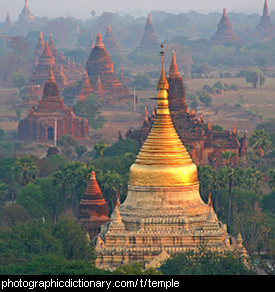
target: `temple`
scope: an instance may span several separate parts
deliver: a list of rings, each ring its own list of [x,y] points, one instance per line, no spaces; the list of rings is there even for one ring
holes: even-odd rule
[[[91,239],[100,233],[101,229],[101,226],[110,220],[108,216],[108,209],[107,204],[102,194],[95,176],[95,172],[92,171],[90,178],[83,197],[80,202],[79,207],[78,221],[86,232],[88,232]]]
[[[50,38],[48,42],[44,40],[43,34],[41,31],[39,38],[33,50],[32,65],[32,71],[29,84],[26,88],[26,96],[24,100],[24,104],[29,107],[33,106],[37,106],[38,102],[43,94],[43,87],[49,75],[51,69],[52,69],[61,95],[65,87],[81,80],[82,78],[84,69],[80,66],[77,66],[74,61],[67,60],[64,54],[58,52],[58,51],[54,44],[52,34],[50,34]]]
[[[18,133],[19,139],[55,143],[65,135],[69,135],[73,138],[79,141],[88,139],[89,130],[88,121],[86,118],[77,117],[71,108],[66,109],[62,100],[59,95],[59,89],[52,69],[50,66],[50,73],[43,89],[43,96],[39,102],[37,108],[31,108],[27,117],[23,118],[19,123],[18,128]]]
[[[80,84],[80,88],[78,93],[77,96],[76,100],[79,101],[86,99],[89,95],[93,94],[95,90],[94,89],[91,85],[89,77],[86,71],[85,71],[83,75],[83,77]]]
[[[122,84],[115,75],[113,63],[110,56],[106,50],[105,45],[103,44],[100,32],[97,36],[97,40],[95,46],[92,50],[90,55],[86,63],[86,67],[87,73],[90,79],[91,85],[95,90],[98,86],[99,79],[102,87],[101,94],[105,104],[113,104],[121,101],[125,101],[131,98],[131,95],[128,89],[122,85]],[[97,94],[97,91],[94,92]]]
[[[186,95],[184,83],[177,66],[175,53],[173,50],[171,63],[167,78],[169,85],[168,94],[170,114],[172,120],[175,128],[182,142],[188,150],[195,164],[198,165],[209,164],[215,167],[223,165],[225,162],[221,154],[225,151],[229,151],[236,154],[233,163],[236,165],[241,157],[246,155],[246,138],[241,140],[241,144],[237,138],[237,131],[235,127],[233,127],[233,131],[214,131],[211,124],[209,121],[206,128],[203,117],[201,115],[197,116],[195,110],[189,111],[186,102]],[[129,129],[126,135],[127,138],[131,138],[139,141],[141,146],[144,143],[154,123],[156,115],[155,110],[150,115],[147,111],[145,114],[144,122],[140,129]]]
[[[144,30],[143,36],[137,48],[139,50],[154,50],[158,49],[160,43],[157,35],[155,32],[154,28],[152,23],[151,14],[148,14],[148,16]]]
[[[28,0],[25,0],[25,5],[23,9],[19,15],[19,22],[24,23],[29,23],[33,22],[34,18],[34,17],[30,9],[28,4]]]
[[[232,28],[232,25],[228,17],[226,10],[224,7],[223,14],[219,23],[217,29],[215,33],[211,38],[211,41],[218,43],[233,42],[240,42],[239,38],[237,36],[234,32]]]
[[[275,26],[272,24],[269,13],[268,8],[267,0],[265,0],[263,11],[263,13],[259,24],[255,27],[253,31],[253,35],[259,39],[264,41],[269,40],[274,37],[275,37]]]
[[[117,42],[114,37],[110,24],[109,23],[104,37],[104,38],[103,42],[105,46],[106,49],[110,55],[118,54],[120,51],[119,46]]]
[[[162,56],[162,70],[158,84],[157,106],[155,120],[149,135],[130,170],[127,198],[121,205],[117,204],[112,213],[110,221],[101,230],[96,242],[96,267],[112,270],[123,264],[131,264],[135,262],[140,262],[146,267],[156,267],[161,265],[162,260],[178,253],[197,249],[202,245],[218,252],[233,251],[240,256],[245,256],[245,250],[240,243],[242,238],[236,240],[228,234],[226,225],[219,221],[213,208],[210,195],[208,203],[204,203],[199,194],[199,184],[197,176],[197,168],[178,136],[172,122],[169,109],[168,91],[169,85],[165,76]]]

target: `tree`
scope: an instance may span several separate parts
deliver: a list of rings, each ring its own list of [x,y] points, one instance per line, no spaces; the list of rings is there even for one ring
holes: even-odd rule
[[[94,145],[94,149],[98,154],[99,152],[100,157],[103,157],[104,156],[103,153],[106,148],[107,148],[107,144],[105,143],[101,143],[103,144],[96,144]]]
[[[220,185],[219,177],[216,169],[209,165],[204,165],[202,166],[198,166],[198,175],[200,184],[200,188],[201,192],[205,198],[208,197],[208,193],[210,192],[214,195],[215,201],[215,211],[218,212],[218,189]]]
[[[198,251],[191,250],[183,253],[178,254],[166,260],[160,268],[160,271],[165,275],[246,275],[253,274],[253,271],[248,269],[246,265],[238,258],[232,252],[228,252],[221,254],[217,252],[209,250],[204,247],[200,247]]]
[[[267,172],[268,178],[269,176],[268,184],[271,190],[275,190],[275,169],[269,169]]]
[[[230,166],[226,165],[224,168],[220,169],[219,174],[219,178],[221,182],[222,183],[228,187],[228,202],[227,219],[227,223],[228,227],[230,225],[231,217],[232,196],[232,189],[234,184],[239,184],[242,176],[242,170],[240,167],[232,168]]]
[[[29,221],[31,220],[31,217],[27,210],[21,205],[17,204],[12,204],[7,206],[1,211],[0,217],[1,225],[2,226],[10,226],[8,227],[14,226],[19,223]]]
[[[81,158],[81,156],[87,152],[87,148],[85,146],[81,145],[76,145],[75,150],[76,153],[79,159]]]
[[[259,161],[259,169],[261,172],[262,168],[262,158],[264,155],[265,151],[271,149],[272,145],[272,143],[270,139],[270,137],[266,132],[266,131],[262,129],[263,130],[256,130],[254,131],[249,139],[249,145],[254,151],[258,157]]]
[[[251,70],[246,72],[246,82],[252,84],[254,88],[258,88],[256,87],[259,86],[259,90],[264,83],[265,81],[265,78],[262,71],[260,70]]]
[[[70,188],[73,194],[74,200],[75,215],[77,219],[78,213],[78,208],[80,197],[80,188],[86,186],[91,169],[87,167],[85,163],[76,161],[78,162],[68,162],[62,170],[66,179],[67,185],[71,187]]]
[[[24,187],[19,191],[18,196],[16,201],[17,203],[25,208],[31,216],[33,218],[41,219],[42,218],[48,217],[48,211],[45,207],[43,203],[43,194],[41,189],[39,185],[32,184],[30,183]]]
[[[57,145],[62,148],[61,149],[64,155],[68,157],[68,158],[72,158],[71,157],[74,152],[76,144],[75,140],[69,135],[63,135],[62,138],[57,141]]]
[[[137,75],[133,77],[133,81],[131,82],[131,86],[136,87],[138,89],[144,89],[149,88],[151,84],[150,83],[150,79],[148,75],[146,74],[138,73]]]
[[[20,72],[15,72],[13,75],[13,83],[18,89],[20,93],[22,89],[22,88],[26,86],[28,84],[29,80],[28,75],[25,74],[19,71]]]
[[[74,111],[76,115],[87,118],[90,126],[94,129],[98,129],[103,127],[105,121],[99,110],[99,107],[97,99],[94,95],[91,95],[89,96],[83,100],[77,102],[73,107],[73,111]]]
[[[13,174],[16,180],[21,186],[25,186],[29,183],[33,183],[37,176],[37,167],[33,159],[28,155],[24,155],[18,157],[15,163],[14,169],[13,170]]]

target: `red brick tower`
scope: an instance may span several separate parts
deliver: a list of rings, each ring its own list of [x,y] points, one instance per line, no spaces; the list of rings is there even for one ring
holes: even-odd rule
[[[94,170],[92,171],[91,176],[85,191],[84,196],[81,200],[79,206],[79,212],[78,219],[83,228],[89,233],[90,237],[93,238],[100,233],[101,227],[104,224],[109,221],[107,204],[102,194],[96,179]]]
[[[232,28],[232,25],[228,17],[226,10],[226,8],[224,8],[222,17],[218,25],[217,31],[215,33],[211,38],[211,40],[218,43],[233,42],[239,42],[239,40]]]
[[[102,41],[101,34],[97,34],[97,41],[95,46],[92,51],[86,64],[87,72],[90,79],[91,84],[93,88],[96,88],[99,76],[102,84],[103,90],[109,94],[108,101],[106,98],[106,103],[128,100],[131,96],[129,90],[125,88],[115,75],[114,70],[113,63]]]

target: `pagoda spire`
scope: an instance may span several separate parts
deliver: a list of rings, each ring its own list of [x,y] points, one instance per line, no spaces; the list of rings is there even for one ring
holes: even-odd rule
[[[161,73],[157,87],[158,91],[157,100],[157,106],[156,115],[152,129],[148,137],[140,151],[135,162],[130,169],[130,179],[129,184],[133,185],[168,186],[175,186],[197,184],[197,168],[193,163],[186,149],[182,143],[172,123],[169,109],[168,92],[169,85],[165,76],[164,65],[164,52],[161,50],[162,64]],[[183,177],[182,173],[186,173]]]
[[[105,48],[104,44],[102,40],[102,37],[100,33],[98,33],[97,36],[97,38],[95,46],[98,47]]]
[[[59,97],[59,92],[55,77],[53,72],[52,65],[50,67],[50,73],[48,79],[45,84],[43,92],[43,97],[47,97],[50,96],[55,97]]]
[[[271,21],[268,8],[267,0],[265,0],[263,11],[262,18],[261,16],[261,21],[263,24],[264,22],[266,26],[267,24],[270,25],[271,23]]]
[[[170,67],[169,71],[168,75],[169,73],[169,77],[171,77],[171,78],[180,76],[180,75],[176,61],[175,52],[173,49],[172,54],[172,58]]]

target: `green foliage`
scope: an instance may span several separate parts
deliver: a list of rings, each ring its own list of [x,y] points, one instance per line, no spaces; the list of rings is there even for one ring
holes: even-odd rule
[[[3,140],[4,136],[5,136],[5,132],[0,125],[0,141]]]
[[[135,87],[139,90],[141,90],[149,88],[151,85],[150,79],[148,75],[147,74],[139,73],[137,75],[133,77],[133,81],[131,82],[131,86]]]
[[[0,274],[3,275],[106,275],[110,274],[110,272],[96,268],[92,262],[80,260],[68,260],[61,256],[49,254],[44,256],[34,256],[30,262],[21,264],[10,264],[7,266],[0,266]]]
[[[264,84],[265,80],[265,78],[262,71],[260,70],[251,70],[246,72],[246,76],[245,78],[247,83],[251,83],[255,89],[259,84],[260,89],[263,84]]]
[[[92,95],[90,95],[85,99],[77,102],[73,107],[73,109],[76,115],[87,118],[90,126],[94,129],[98,129],[102,127],[105,121],[103,116],[101,115],[100,114],[99,108],[96,97]]]
[[[165,261],[163,265],[160,267],[160,271],[165,275],[246,275],[253,274],[241,261],[241,260],[235,257],[233,253],[220,254],[206,249],[203,247],[198,251],[191,250],[181,254],[176,255],[172,257]]]
[[[43,224],[42,220],[22,223],[16,225],[12,227],[0,227],[0,273],[10,274],[14,272],[19,273],[26,273],[44,274],[49,273],[53,274],[57,273],[60,274],[64,272],[68,269],[68,273],[71,265],[71,273],[76,273],[77,266],[85,266],[84,260],[88,268],[93,259],[93,246],[89,243],[85,233],[78,224],[75,223],[71,218],[63,217],[55,224],[46,221]],[[62,266],[64,270],[59,269],[58,266]],[[75,260],[75,262],[70,263],[71,260]],[[48,269],[44,266],[48,264]],[[34,270],[36,265],[38,269]]]
[[[103,151],[104,157],[112,156],[116,156],[127,153],[133,153],[137,155],[140,149],[140,146],[138,141],[131,139],[121,139]]]
[[[28,84],[29,80],[28,75],[25,74],[21,72],[15,72],[13,75],[13,82],[14,84],[18,89],[20,92],[24,86],[25,87]]]
[[[17,204],[11,204],[2,209],[2,210],[0,213],[0,220],[1,226],[6,226],[10,227],[22,222],[30,221],[31,219],[31,217],[27,210],[21,205]]]
[[[46,210],[43,205],[43,194],[41,189],[40,186],[32,184],[28,184],[20,190],[17,199],[17,203],[25,208],[32,217],[33,218],[41,218],[47,216],[48,216],[48,212]]]
[[[15,165],[13,170],[13,174],[16,180],[21,186],[25,186],[29,183],[33,182],[37,176],[37,167],[34,160],[31,156],[27,155],[23,155],[18,157],[15,162]]]
[[[123,265],[116,269],[112,274],[113,275],[162,275],[162,273],[158,271],[153,268],[143,269],[142,264],[140,263],[135,263],[131,265]]]

